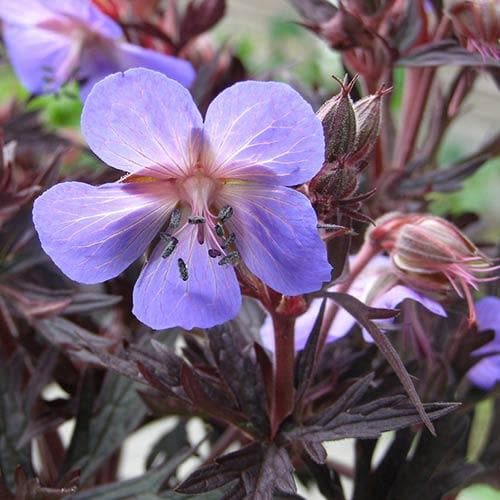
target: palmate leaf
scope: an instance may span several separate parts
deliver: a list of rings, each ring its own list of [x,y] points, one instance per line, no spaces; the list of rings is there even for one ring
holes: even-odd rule
[[[211,349],[221,377],[230,389],[240,408],[256,432],[262,436],[268,435],[270,430],[266,398],[266,390],[261,372],[258,367],[256,355],[252,344],[248,344],[243,337],[226,327],[222,326],[210,329],[208,335]]]
[[[146,409],[133,384],[126,377],[110,372],[105,377],[102,388],[97,399],[94,397],[92,380],[88,380],[80,393],[80,406],[75,428],[68,453],[64,469],[68,470],[77,467],[81,468],[81,479],[84,483],[123,443],[127,436],[134,430],[144,417]]]
[[[152,470],[141,476],[128,480],[100,486],[83,491],[75,495],[71,496],[71,500],[117,500],[135,498],[147,499],[150,493],[152,498],[164,498],[155,495],[169,476],[176,470],[178,466],[193,454],[194,449],[192,448],[178,454],[162,466]]]
[[[0,358],[0,473],[7,487],[13,490],[14,484],[14,473],[19,464],[28,474],[32,474],[30,445],[19,446],[21,438],[29,422],[29,414],[26,410],[21,389],[23,374],[23,365],[19,357],[14,355],[10,360],[6,361]]]
[[[286,450],[273,444],[268,445],[255,443],[237,451],[218,458],[215,463],[207,465],[197,470],[178,486],[177,491],[181,493],[194,494],[199,494],[226,486],[230,488],[226,492],[224,498],[233,500],[238,499],[271,500],[275,491],[293,495],[297,492],[292,473],[293,469],[290,459]]]
[[[409,397],[415,407],[423,422],[431,433],[435,434],[434,427],[429,418],[418,395],[410,376],[397,352],[384,334],[379,329],[372,320],[393,317],[396,312],[388,310],[372,308],[367,306],[355,298],[347,294],[334,292],[325,292],[322,295],[335,301],[357,320],[359,324],[366,329],[398,377]]]

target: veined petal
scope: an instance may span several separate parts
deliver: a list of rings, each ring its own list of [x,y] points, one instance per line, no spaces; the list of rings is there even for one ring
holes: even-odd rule
[[[53,17],[53,10],[45,2],[38,0],[26,0],[22,1],[6,0],[0,0],[0,18],[4,21],[10,23],[33,24],[42,22]]]
[[[61,270],[73,280],[84,283],[98,283],[116,276],[142,255],[151,241],[159,231],[176,202],[175,195],[168,183],[162,182],[132,183],[117,183],[107,184],[97,187],[78,182],[66,182],[54,186],[34,201],[33,220],[43,248]]]
[[[98,32],[104,36],[115,38],[122,36],[123,32],[119,25],[111,18],[103,13],[89,0],[0,0],[0,18],[9,23],[13,23],[23,25],[38,25],[42,28],[46,22],[62,21],[71,22],[80,21],[85,24],[88,28]]]
[[[189,225],[177,235],[178,243],[173,253],[166,258],[161,258],[165,248],[165,243],[158,243],[150,259],[145,265],[135,286],[133,297],[133,312],[139,320],[155,329],[160,329],[178,326],[188,329],[196,327],[207,328],[224,322],[236,316],[241,305],[241,294],[234,269],[230,266],[220,266],[217,259],[208,257],[208,245],[198,243],[196,227]],[[186,265],[188,276],[185,280],[181,278],[178,261],[180,257]]]
[[[313,177],[321,167],[324,159],[324,139],[322,126],[309,104],[294,90],[286,84],[273,82],[240,82],[225,90],[214,99],[207,112],[205,123],[205,129],[210,149],[206,153],[206,161],[212,173],[222,177],[254,179],[255,168],[272,173],[280,184],[289,186],[303,183]]]
[[[196,75],[195,71],[191,63],[183,59],[159,53],[159,52],[128,43],[120,43],[118,46],[118,58],[121,70],[137,67],[145,68],[157,71],[187,87],[191,85]]]
[[[324,282],[329,281],[331,276],[331,268],[327,261],[326,250],[316,228],[317,221],[315,213],[306,197],[298,192],[286,187],[249,183],[225,184],[220,194],[220,200],[222,204],[231,206],[235,213],[227,223],[228,229],[236,234],[236,245],[245,263],[253,273],[276,291],[289,295],[295,295],[318,290]]]
[[[21,83],[32,93],[48,92],[58,90],[68,77],[74,68],[74,63],[71,39],[61,34],[32,26],[4,23],[3,32],[4,41],[10,61]]]
[[[500,298],[492,296],[487,296],[476,302],[476,311],[479,330],[486,330],[491,329],[495,331],[495,336],[493,340],[474,352],[474,354],[480,355],[495,352],[500,352]],[[500,383],[500,355],[492,355],[481,360],[472,367],[467,374],[467,378],[475,385],[485,390],[491,390],[496,384]]]
[[[151,70],[139,68],[111,75],[96,84],[86,100],[82,115],[82,131],[92,150],[107,164],[123,171],[159,178],[175,178],[186,172],[198,159],[198,148],[202,126],[202,119],[189,93],[183,86],[159,73]]]

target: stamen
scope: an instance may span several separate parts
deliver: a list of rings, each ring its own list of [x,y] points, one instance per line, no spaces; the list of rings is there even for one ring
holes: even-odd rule
[[[188,218],[188,222],[191,224],[201,224],[205,223],[205,218],[201,216],[192,216]]]
[[[232,251],[224,256],[224,257],[217,263],[222,266],[228,264],[234,266],[238,265],[241,259],[240,255],[238,251]]]
[[[183,281],[187,281],[189,276],[187,266],[182,258],[178,258],[178,265],[180,276]]]
[[[224,231],[223,227],[220,223],[216,223],[215,226],[215,231],[218,237],[222,238],[224,237]]]
[[[217,249],[210,249],[208,250],[208,254],[211,258],[215,258],[220,256],[223,254]]]
[[[221,248],[224,249],[226,248],[235,242],[236,236],[234,233],[232,233],[227,237],[229,238],[224,239],[223,243],[221,244]]]
[[[176,247],[178,243],[178,239],[176,237],[169,235],[166,233],[160,233],[160,237],[165,241],[166,241],[166,246],[164,251],[162,254],[162,258],[166,258],[170,256],[172,254]]]
[[[169,223],[168,228],[174,230],[178,228],[180,224],[181,218],[181,211],[179,208],[175,208],[172,212],[171,214]]]
[[[233,213],[233,209],[231,206],[227,205],[223,207],[222,207],[219,212],[218,217],[221,223],[224,223],[232,217]]]

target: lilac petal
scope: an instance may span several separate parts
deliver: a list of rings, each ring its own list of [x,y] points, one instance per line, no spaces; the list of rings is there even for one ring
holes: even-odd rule
[[[77,182],[66,182],[54,186],[39,197],[35,202],[33,212],[33,220],[43,248],[61,270],[73,280],[84,283],[98,283],[116,276],[142,255],[165,221],[168,213],[176,202],[171,187],[166,183],[161,182],[139,183],[113,183],[96,187]]]
[[[491,329],[495,331],[496,336],[500,339],[500,298],[492,296],[486,296],[475,303],[478,325],[480,330],[484,330]]]
[[[436,301],[408,287],[401,285],[396,285],[379,297],[375,299],[372,305],[373,307],[380,308],[395,309],[404,299],[411,299],[418,302],[431,312],[442,317],[446,317],[447,315],[443,307]]]
[[[262,174],[274,177],[280,184],[289,186],[300,184],[312,178],[322,166],[324,155],[324,141],[322,125],[310,106],[299,94],[286,84],[273,82],[255,82],[249,81],[235,84],[217,96],[208,109],[205,122],[205,130],[211,147],[207,161],[212,172],[222,177],[255,179],[255,171],[259,169],[258,179]]]
[[[155,329],[160,329],[178,326],[188,329],[196,327],[207,328],[224,322],[236,316],[241,305],[241,294],[234,269],[230,266],[219,266],[218,260],[208,257],[208,245],[198,243],[197,228],[189,225],[177,235],[178,243],[173,253],[165,259],[161,257],[165,247],[165,243],[158,243],[150,259],[145,265],[135,286],[133,296],[133,312],[140,321]],[[183,259],[187,267],[188,279],[184,281],[181,278],[178,263],[179,258]]]
[[[190,62],[182,59],[157,52],[152,50],[128,43],[119,43],[118,48],[120,53],[118,54],[120,69],[123,70],[136,67],[141,67],[157,71],[187,87],[191,85],[196,75],[193,67]]]
[[[67,79],[73,68],[73,63],[71,47],[71,40],[66,36],[32,26],[25,26],[13,24],[4,24],[3,31],[4,41],[9,58],[16,74],[23,85],[32,93],[40,93],[58,90]]]
[[[495,333],[495,338],[487,344],[473,353],[479,355],[500,351],[500,298],[491,296],[480,299],[476,304],[476,310],[479,330],[485,330],[492,329]],[[500,383],[500,355],[493,355],[479,361],[466,375],[473,384],[485,390],[490,390],[498,383]]]
[[[0,0],[0,18],[5,22],[11,23],[34,24],[42,22],[53,17],[53,11],[48,4],[39,0],[25,0],[21,1],[17,0]]]
[[[188,167],[195,164],[198,158],[197,144],[202,127],[202,119],[188,91],[180,84],[155,71],[139,68],[108,76],[94,87],[86,100],[82,115],[82,131],[92,150],[106,163],[118,169],[133,173],[160,178],[174,178],[186,173]]]
[[[220,201],[232,207],[235,213],[227,223],[228,229],[236,234],[236,245],[245,263],[253,273],[276,291],[289,295],[295,295],[318,290],[324,281],[329,281],[331,276],[331,268],[327,261],[326,250],[316,228],[317,219],[308,199],[298,192],[286,187],[249,183],[227,183],[220,194]]]

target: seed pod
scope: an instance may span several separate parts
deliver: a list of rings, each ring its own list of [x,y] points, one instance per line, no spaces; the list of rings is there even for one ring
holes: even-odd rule
[[[355,163],[364,159],[373,149],[380,134],[381,118],[381,102],[382,98],[389,90],[382,87],[376,94],[370,95],[354,103],[354,109],[357,125],[357,129],[355,145],[349,158],[349,162]]]
[[[349,84],[342,84],[340,93],[328,101],[318,110],[317,115],[322,122],[325,138],[325,158],[328,163],[344,157],[354,148],[356,137],[356,118],[352,102],[349,94],[357,79],[353,79]]]

